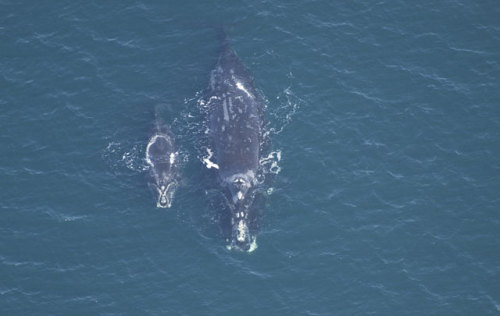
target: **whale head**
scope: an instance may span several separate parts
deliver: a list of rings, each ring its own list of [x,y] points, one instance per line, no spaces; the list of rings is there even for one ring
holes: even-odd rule
[[[149,168],[152,180],[150,184],[157,195],[157,202],[156,206],[159,208],[167,208],[171,207],[174,194],[177,184],[178,175],[177,172],[177,158],[178,154],[175,150],[172,137],[168,134],[164,133],[157,133],[151,137],[146,148],[146,161],[149,166]]]
[[[231,215],[230,226],[231,224],[231,234],[228,246],[229,249],[234,249],[246,252],[251,252],[256,248],[255,237],[254,233],[252,229],[254,225],[253,213],[253,204],[254,196],[250,180],[243,177],[235,177],[228,186],[228,192],[231,198],[227,200]]]
[[[227,247],[229,250],[233,249],[246,252],[251,252],[257,248],[255,236],[251,232],[249,226],[248,213],[243,211],[238,212],[240,213],[234,213],[231,221],[232,227],[231,239]]]
[[[256,249],[256,244],[255,229],[256,229],[254,200],[255,196],[255,189],[254,185],[255,181],[254,172],[250,170],[245,172],[232,174],[222,178],[225,189],[225,200],[230,214],[226,233],[227,243],[227,248],[246,252],[250,252]]]
[[[163,182],[158,185],[155,185],[158,194],[157,203],[157,207],[160,208],[170,208],[172,204],[173,199],[176,185],[175,182],[165,183],[167,182]]]

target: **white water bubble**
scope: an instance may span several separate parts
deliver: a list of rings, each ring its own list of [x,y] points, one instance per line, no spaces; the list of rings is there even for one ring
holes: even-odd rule
[[[268,154],[268,156],[260,159],[260,164],[266,174],[267,173],[278,174],[281,170],[281,166],[280,168],[279,163],[281,160],[281,152],[282,151],[278,150],[277,151],[273,151]]]
[[[202,161],[208,169],[212,168],[219,169],[219,166],[215,163],[210,160],[212,158],[213,154],[213,152],[209,149],[211,148],[207,148],[207,156],[203,157],[202,160]]]

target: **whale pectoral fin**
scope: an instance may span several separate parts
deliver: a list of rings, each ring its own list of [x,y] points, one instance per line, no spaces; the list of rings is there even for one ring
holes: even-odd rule
[[[184,177],[180,178],[177,178],[176,180],[179,186],[182,187],[188,187],[189,185],[188,178]]]
[[[155,192],[157,192],[157,188],[155,184],[151,182],[147,182],[147,185],[149,189]]]

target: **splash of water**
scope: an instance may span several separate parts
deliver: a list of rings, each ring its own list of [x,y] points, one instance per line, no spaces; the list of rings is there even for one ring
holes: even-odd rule
[[[210,160],[213,156],[213,153],[210,148],[206,148],[207,152],[207,156],[203,157],[202,156],[202,161],[205,166],[209,169],[212,168],[219,169],[219,166],[215,163]]]
[[[140,143],[131,144],[125,145],[119,142],[111,141],[107,146],[102,152],[102,157],[105,162],[109,165],[111,169],[115,171],[125,168],[134,172],[141,172],[149,170],[149,166],[145,158],[145,148],[144,144]]]

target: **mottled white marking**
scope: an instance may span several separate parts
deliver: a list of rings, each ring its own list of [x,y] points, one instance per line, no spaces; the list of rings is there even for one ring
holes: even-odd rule
[[[233,108],[232,99],[230,98],[228,98],[229,106],[229,112],[232,113],[233,111],[232,106]]]
[[[172,166],[175,162],[176,153],[171,153],[169,159],[170,157],[170,163]]]
[[[241,90],[246,93],[248,97],[253,98],[252,94],[248,92],[248,91],[243,85],[240,81],[236,81],[236,84],[237,88]]]
[[[228,112],[226,99],[223,100],[223,105],[224,119],[225,121],[229,121],[229,116]]]
[[[237,196],[239,200],[243,199],[243,193],[240,191],[238,191]]]
[[[215,90],[215,75],[212,71],[212,73],[210,77],[210,86],[212,90]]]

